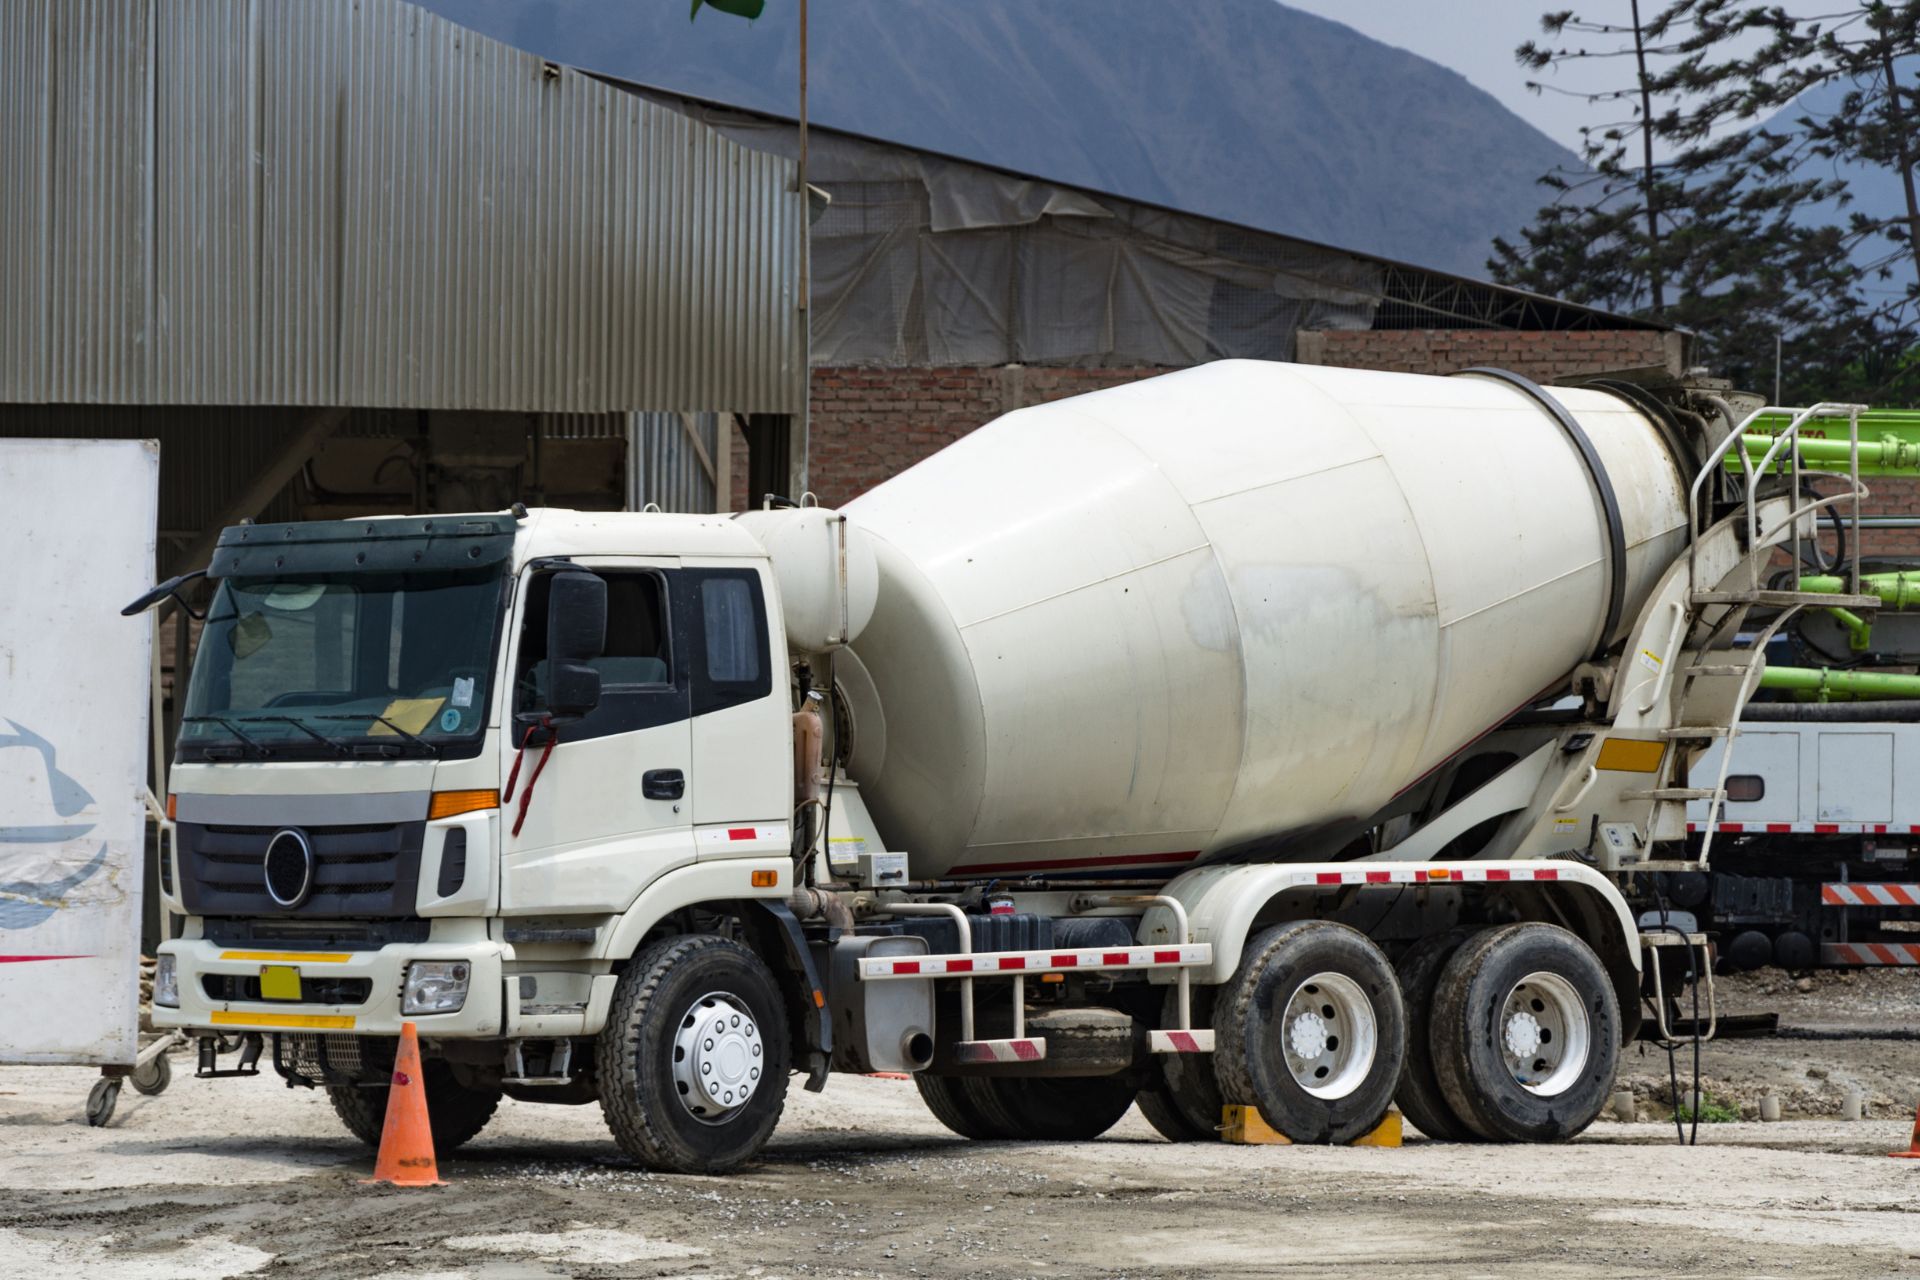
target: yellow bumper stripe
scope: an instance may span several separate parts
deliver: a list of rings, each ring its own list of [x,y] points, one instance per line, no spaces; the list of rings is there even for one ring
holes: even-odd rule
[[[273,1013],[245,1013],[229,1011],[216,1011],[211,1014],[211,1024],[218,1026],[260,1027],[317,1030],[349,1030],[355,1026],[354,1016],[277,1014]]]
[[[352,958],[349,953],[289,952],[272,951],[234,950],[220,953],[219,959],[223,961],[249,961],[295,963],[346,963]]]

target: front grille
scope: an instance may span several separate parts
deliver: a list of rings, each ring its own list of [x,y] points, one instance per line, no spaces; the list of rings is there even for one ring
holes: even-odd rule
[[[377,950],[388,944],[426,942],[430,935],[430,921],[418,918],[383,920],[312,920],[279,918],[257,919],[208,918],[203,923],[203,937],[217,945],[233,947],[267,945],[282,949],[295,948],[313,950]]]
[[[300,1002],[327,1005],[357,1005],[366,1003],[372,991],[372,979],[313,976],[302,974]],[[263,1001],[260,978],[256,975],[207,974],[203,976],[202,985],[207,998],[216,1002]]]
[[[413,915],[425,822],[301,827],[313,854],[312,884],[304,899],[292,907],[282,906],[267,890],[264,862],[269,844],[284,827],[179,823],[177,827],[182,898],[191,914],[299,917],[392,917]]]

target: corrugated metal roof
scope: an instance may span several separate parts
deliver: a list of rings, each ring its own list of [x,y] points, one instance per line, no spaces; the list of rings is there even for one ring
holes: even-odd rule
[[[0,281],[0,401],[391,406],[596,412],[651,409],[798,412],[804,398],[804,318],[794,293],[805,230],[791,161],[742,147],[687,116],[477,35],[398,0],[261,3],[242,0],[7,0],[0,10]]]

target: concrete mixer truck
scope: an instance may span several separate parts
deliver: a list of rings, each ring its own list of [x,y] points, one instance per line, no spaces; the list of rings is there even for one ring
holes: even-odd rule
[[[1766,586],[1766,560],[1806,531],[1796,441],[1804,423],[1850,421],[1851,405],[1775,411],[1709,386],[1540,386],[1496,369],[1443,378],[1228,361],[1008,414],[838,510],[773,501],[736,517],[548,510],[233,527],[221,536],[172,773],[159,889],[181,928],[159,955],[154,1021],[197,1037],[203,1075],[259,1071],[327,1090],[348,1129],[376,1142],[401,1026],[418,1029],[435,1140],[444,1151],[479,1132],[501,1100],[600,1104],[621,1148],[661,1170],[725,1172],[754,1157],[776,1127],[791,1074],[818,1090],[832,1072],[907,1072],[942,1123],[972,1138],[1093,1138],[1136,1103],[1169,1140],[1214,1137],[1225,1104],[1249,1106],[1294,1142],[1350,1142],[1394,1105],[1433,1139],[1553,1142],[1593,1120],[1643,1014],[1665,1020],[1658,957],[1705,941],[1635,919],[1620,879],[1685,866],[1686,804],[1722,794],[1688,764],[1733,728],[1764,660],[1743,622],[1754,607],[1874,607],[1856,588],[1818,594]],[[199,590],[175,579],[128,608]]]

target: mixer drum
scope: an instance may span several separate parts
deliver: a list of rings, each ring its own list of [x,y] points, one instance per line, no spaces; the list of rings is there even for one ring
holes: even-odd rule
[[[1208,856],[1326,856],[1324,833],[1349,828],[1516,709],[1563,684],[1576,664],[1624,632],[1685,539],[1685,485],[1657,427],[1629,402],[1597,389],[1552,390],[1594,455],[1527,388],[1476,375],[1447,378],[1229,360],[1005,415],[846,506],[847,519],[871,543],[879,571],[874,616],[834,667],[854,731],[849,767],[890,847],[911,852],[915,876],[1168,871]],[[1616,566],[1597,470],[1611,483],[1625,549]]]

